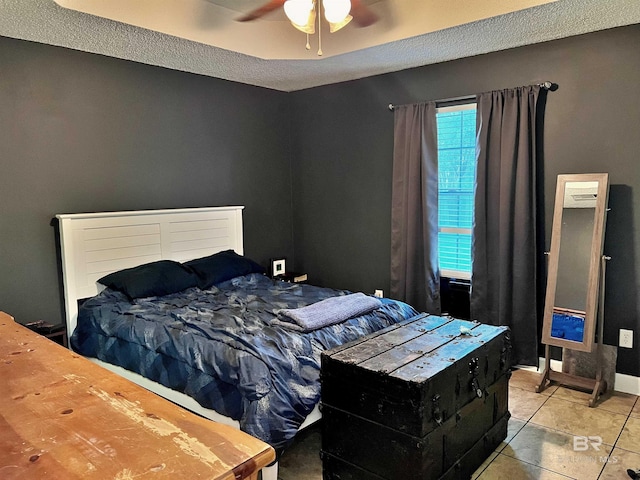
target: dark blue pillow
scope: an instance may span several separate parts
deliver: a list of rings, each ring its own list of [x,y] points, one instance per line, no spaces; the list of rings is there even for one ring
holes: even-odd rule
[[[160,296],[178,292],[197,285],[197,277],[192,271],[178,262],[167,260],[162,260],[118,271],[102,277],[98,282],[110,288],[121,292],[131,299],[153,296]]]
[[[265,269],[260,265],[246,257],[239,255],[232,250],[227,250],[209,256],[196,259],[186,262],[182,264],[191,269],[196,275],[198,279],[198,287],[203,290],[230,279],[252,273],[264,273]]]

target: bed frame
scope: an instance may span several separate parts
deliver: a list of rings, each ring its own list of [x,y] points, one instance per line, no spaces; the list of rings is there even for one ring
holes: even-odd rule
[[[97,295],[104,287],[97,283],[98,279],[112,272],[154,261],[167,259],[182,262],[230,249],[239,254],[243,254],[242,206],[178,209],[72,214],[58,214],[64,293],[64,301],[67,331],[70,336],[77,324],[78,301]],[[211,409],[204,408],[190,397],[123,368],[94,359],[90,360],[173,402],[209,419],[239,428],[238,422]],[[262,470],[262,480],[277,480],[277,463]],[[319,409],[317,405],[299,429],[304,428],[320,418]]]

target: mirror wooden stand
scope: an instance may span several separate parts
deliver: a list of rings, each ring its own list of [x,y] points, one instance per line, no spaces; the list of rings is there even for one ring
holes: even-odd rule
[[[607,391],[608,383],[604,380],[602,371],[603,365],[603,354],[601,344],[601,339],[603,338],[604,318],[603,312],[604,304],[604,284],[606,268],[606,262],[611,258],[603,255],[601,266],[601,288],[597,337],[598,341],[594,343],[594,347],[596,359],[595,379],[588,378],[552,370],[550,366],[551,357],[550,344],[545,344],[545,366],[540,378],[540,382],[536,388],[538,394],[548,387],[552,382],[556,382],[560,384],[574,387],[591,392],[591,396],[588,403],[589,407],[594,407],[599,397]]]
[[[608,174],[558,175],[548,268],[547,291],[546,291],[542,340],[545,345],[545,365],[536,392],[542,392],[551,381],[593,392],[589,406],[594,406],[599,396],[606,391],[606,383],[602,378],[602,358],[600,344],[603,338],[605,264],[609,257],[603,256],[603,249],[609,187]],[[553,371],[550,366],[550,346],[586,352],[596,352],[596,374],[594,379]],[[598,330],[596,344],[596,325]]]

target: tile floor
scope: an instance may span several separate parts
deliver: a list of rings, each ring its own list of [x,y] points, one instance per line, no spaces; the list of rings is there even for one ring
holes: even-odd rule
[[[474,474],[473,480],[519,480],[528,479],[559,480],[563,479],[596,480],[629,479],[625,471],[629,468],[640,469],[640,401],[636,396],[615,392],[605,395],[593,409],[588,407],[589,394],[558,386],[551,386],[538,395],[535,390],[539,374],[525,370],[515,370],[510,381],[509,410],[511,414],[507,438]],[[320,431],[317,426],[313,426],[300,434],[294,445],[284,453],[280,463],[279,480],[322,480],[322,468],[319,456],[320,444]]]

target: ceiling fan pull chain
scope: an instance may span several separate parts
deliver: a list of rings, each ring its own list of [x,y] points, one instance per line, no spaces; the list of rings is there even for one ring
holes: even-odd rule
[[[322,44],[322,35],[321,30],[322,32],[321,18],[319,0],[315,4],[317,9],[318,31],[318,50],[317,54],[318,56],[322,56],[323,55],[321,42]]]

